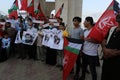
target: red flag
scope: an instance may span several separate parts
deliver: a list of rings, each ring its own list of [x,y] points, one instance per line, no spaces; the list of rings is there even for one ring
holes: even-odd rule
[[[43,12],[40,5],[40,1],[37,8],[35,11],[36,20],[37,19],[38,19],[46,21],[47,20],[46,17]]]
[[[23,10],[27,11],[27,8],[28,0],[20,0],[21,4],[21,9],[19,10]]]
[[[79,55],[80,48],[83,42],[82,40],[78,40],[69,38],[65,38],[64,41],[64,49],[65,47],[64,52],[63,66],[63,80],[67,80],[67,78],[73,67],[77,59],[78,53]]]
[[[18,8],[18,0],[15,0],[11,8],[9,10],[8,8],[9,18],[12,18],[14,16],[17,20],[18,16],[17,10]]]
[[[55,15],[56,19],[58,16],[59,18],[62,13],[63,8],[64,6],[64,2],[61,7],[60,7]]]
[[[27,12],[33,17],[35,17],[34,10],[34,0],[32,0],[27,9]]]
[[[117,2],[114,0],[112,2],[107,9],[100,18],[93,28],[89,35],[89,37],[90,37],[100,43],[101,43],[104,38],[106,35],[109,29],[114,26],[117,25],[115,17],[117,16],[114,14],[119,12],[119,9],[118,4],[119,6],[118,2]]]

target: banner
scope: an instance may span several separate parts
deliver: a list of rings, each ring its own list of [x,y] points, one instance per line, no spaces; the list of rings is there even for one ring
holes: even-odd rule
[[[90,37],[100,43],[102,42],[102,41],[105,37],[107,33],[110,28],[117,25],[116,21],[115,17],[116,19],[116,15],[115,14],[119,12],[120,8],[119,7],[119,3],[117,1],[113,0],[109,7],[107,9],[100,18],[93,28],[88,37]]]
[[[51,48],[61,50],[63,50],[63,40],[64,42],[62,35],[63,35],[61,30],[53,30],[55,29],[49,30],[45,30],[44,28],[43,32],[44,36],[43,38],[42,45],[44,45]]]
[[[53,44],[51,40],[52,35],[51,30],[43,30],[43,32],[44,36],[42,41],[42,45],[44,45],[48,47],[51,47],[49,46]]]
[[[25,44],[29,45],[33,45],[38,35],[39,34],[28,31],[24,31],[23,34],[22,39],[22,43]]]

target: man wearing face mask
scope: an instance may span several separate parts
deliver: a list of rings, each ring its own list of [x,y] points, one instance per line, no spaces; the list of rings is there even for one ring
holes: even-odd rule
[[[15,29],[18,31],[22,30],[20,29],[25,29],[25,27],[22,16],[18,16],[18,19],[16,23],[15,24]]]
[[[26,54],[27,52],[28,58],[29,59],[34,59],[35,61],[36,57],[36,40],[33,45],[25,45],[25,49],[24,47],[25,51]],[[35,29],[32,21],[33,20],[29,18],[28,21],[28,26],[27,27],[29,28],[25,31],[33,33],[37,33],[37,29],[36,28]]]
[[[51,30],[52,29],[58,29],[55,27],[53,22],[49,22],[49,26],[48,26],[42,29],[47,29]]]
[[[28,27],[27,31],[30,31],[34,33],[37,33],[37,29],[36,28],[35,29],[32,21],[33,20],[29,18],[28,21]]]
[[[55,49],[51,49],[53,48],[46,47],[46,64],[52,65],[56,65],[57,59],[57,50]],[[49,26],[48,26],[43,29],[53,30],[57,29],[55,28],[53,22],[51,22],[50,21]]]

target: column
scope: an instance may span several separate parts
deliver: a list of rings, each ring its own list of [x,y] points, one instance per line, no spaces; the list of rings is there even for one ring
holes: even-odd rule
[[[55,6],[55,10],[58,10],[62,4],[63,2],[64,4],[64,6],[61,16],[64,20],[64,22],[69,26],[67,27],[68,31],[72,30],[70,29],[73,28],[73,24],[72,19],[76,16],[77,16],[81,17],[82,13],[82,1],[84,0],[56,0]]]

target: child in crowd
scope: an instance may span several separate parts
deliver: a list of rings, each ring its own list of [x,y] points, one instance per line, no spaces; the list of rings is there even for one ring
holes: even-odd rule
[[[43,36],[42,29],[43,27],[41,23],[39,27],[38,25],[38,31],[39,29],[38,33],[37,44],[37,59],[43,61],[45,61],[45,55],[44,48],[42,44],[42,40]]]
[[[57,54],[58,52],[57,59],[57,67],[60,67],[62,71],[63,66],[62,63],[63,65],[62,61],[63,63],[63,50],[58,50]],[[65,25],[62,21],[59,25],[59,30],[62,30],[63,32],[63,38],[66,37],[68,37],[68,31],[67,33]]]
[[[7,33],[5,33],[3,38],[2,39],[1,43],[2,42],[0,57],[0,61],[4,61],[7,60],[7,59],[9,55],[10,42],[10,39]]]

